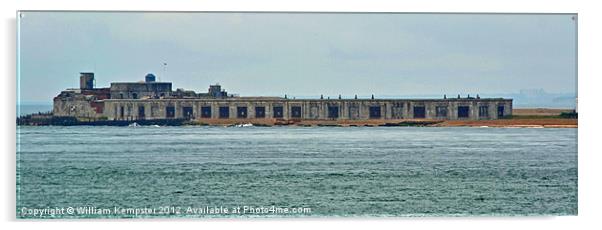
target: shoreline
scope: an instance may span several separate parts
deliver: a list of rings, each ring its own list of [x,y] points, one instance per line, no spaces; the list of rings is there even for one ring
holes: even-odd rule
[[[477,127],[481,127],[485,126],[490,127],[498,127],[521,128],[578,128],[578,119],[574,118],[526,118],[522,119],[518,118],[516,119],[485,120],[461,121],[455,120],[451,120],[445,121],[437,125],[443,127],[460,127],[464,126]]]
[[[51,119],[47,122],[21,122],[16,125],[21,126],[133,126],[220,126],[224,127],[233,126],[257,126],[261,127],[284,126],[313,127],[479,127],[484,128],[488,127],[495,128],[578,128],[578,119],[574,118],[509,118],[511,119],[487,120],[436,120],[418,119],[382,120],[287,120],[265,119],[213,119],[195,120],[173,119],[149,120],[79,120],[71,119],[67,120],[55,119]]]
[[[208,119],[204,118],[198,119],[163,119],[141,120],[113,120],[90,118],[80,118],[55,116],[51,113],[42,113],[25,116],[17,119],[17,125],[32,126],[126,126],[134,125],[135,126],[157,126],[234,126],[301,126],[305,127],[322,126],[345,127],[395,127],[402,126],[425,127],[493,127],[516,128],[578,128],[578,119],[576,113],[566,113],[566,110],[552,109],[514,109],[512,115],[498,119],[468,120],[448,120],[426,119],[372,119],[362,120],[340,119],[336,120],[332,119],[311,119],[313,120],[262,118],[257,119],[245,118],[218,118]]]
[[[265,119],[217,119],[199,120],[189,121],[189,125],[231,126],[245,124],[252,124],[255,126],[304,126],[308,127],[319,126],[352,127],[405,127],[409,126],[414,127],[494,127],[517,128],[578,128],[578,118],[559,118],[555,117],[535,118],[527,118],[518,117],[493,120],[443,120],[421,119],[374,120],[287,120]]]

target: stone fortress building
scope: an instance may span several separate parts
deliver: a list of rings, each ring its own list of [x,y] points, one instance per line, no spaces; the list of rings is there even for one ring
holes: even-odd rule
[[[412,120],[416,119],[435,120],[459,120],[498,119],[512,114],[512,99],[495,98],[465,97],[434,99],[377,99],[373,96],[369,99],[342,99],[339,95],[339,99],[291,99],[286,97],[243,97],[229,94],[218,85],[211,85],[206,94],[182,89],[172,90],[172,82],[158,82],[153,74],[146,75],[145,80],[140,82],[114,82],[107,88],[94,88],[94,73],[80,73],[80,87],[76,89],[66,89],[54,98],[53,115],[86,119],[127,120],[176,119],[187,119],[200,121],[223,120],[233,119],[242,122],[254,120],[295,121],[313,120],[317,121],[374,120]]]

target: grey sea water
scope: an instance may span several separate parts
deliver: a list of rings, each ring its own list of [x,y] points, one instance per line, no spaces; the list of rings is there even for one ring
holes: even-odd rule
[[[22,218],[40,218],[31,210],[46,211],[56,215],[45,215],[41,218],[197,217],[336,216],[426,216],[485,215],[577,215],[577,129],[480,128],[340,127],[86,127],[75,127],[18,127],[17,178],[17,217]],[[238,207],[246,207],[256,212],[239,214],[231,212]],[[284,208],[303,210],[295,213],[281,213]],[[156,211],[143,213],[147,208]]]

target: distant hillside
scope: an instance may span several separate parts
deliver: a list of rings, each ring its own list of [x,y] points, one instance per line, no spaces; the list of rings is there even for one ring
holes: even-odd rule
[[[559,108],[574,109],[576,105],[576,94],[572,93],[548,93],[541,89],[529,89],[527,90],[520,90],[520,92],[516,94],[506,94],[501,96],[505,97],[509,97],[514,99],[514,108]]]

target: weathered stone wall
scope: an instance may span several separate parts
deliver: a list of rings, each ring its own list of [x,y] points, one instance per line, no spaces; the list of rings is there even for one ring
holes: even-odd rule
[[[225,99],[145,99],[103,100],[104,106],[103,116],[114,120],[128,119],[132,120],[141,119],[167,119],[168,108],[173,108],[173,118],[184,118],[186,110],[191,110],[189,117],[195,119],[220,119],[219,113],[220,107],[228,107],[230,119],[238,118],[238,107],[246,107],[247,111],[245,118],[255,119],[255,107],[265,107],[265,119],[274,119],[274,107],[283,106],[283,119],[346,120],[389,119],[423,119],[415,116],[415,111],[424,108],[424,119],[456,120],[461,119],[473,120],[482,119],[499,119],[498,112],[499,107],[503,107],[503,116],[512,115],[512,99],[433,99],[419,100],[399,99],[395,100],[381,99],[374,100],[366,99],[345,99],[339,100],[333,99],[315,100],[269,99],[255,98],[251,99],[239,98],[229,98]],[[211,107],[211,118],[201,118],[201,107]],[[458,107],[467,106],[467,117],[458,117]],[[301,118],[293,117],[292,107],[301,107]],[[370,107],[380,109],[380,117],[370,116]],[[329,107],[338,109],[338,117],[329,117]],[[446,109],[447,113],[437,115],[437,106],[442,112]],[[481,108],[482,112],[478,113]]]
[[[99,118],[104,115],[101,113],[97,113],[97,109],[92,106],[93,103],[95,103],[94,97],[88,97],[81,95],[76,97],[58,98],[54,98],[53,109],[53,115],[56,116],[86,117],[87,118]]]

